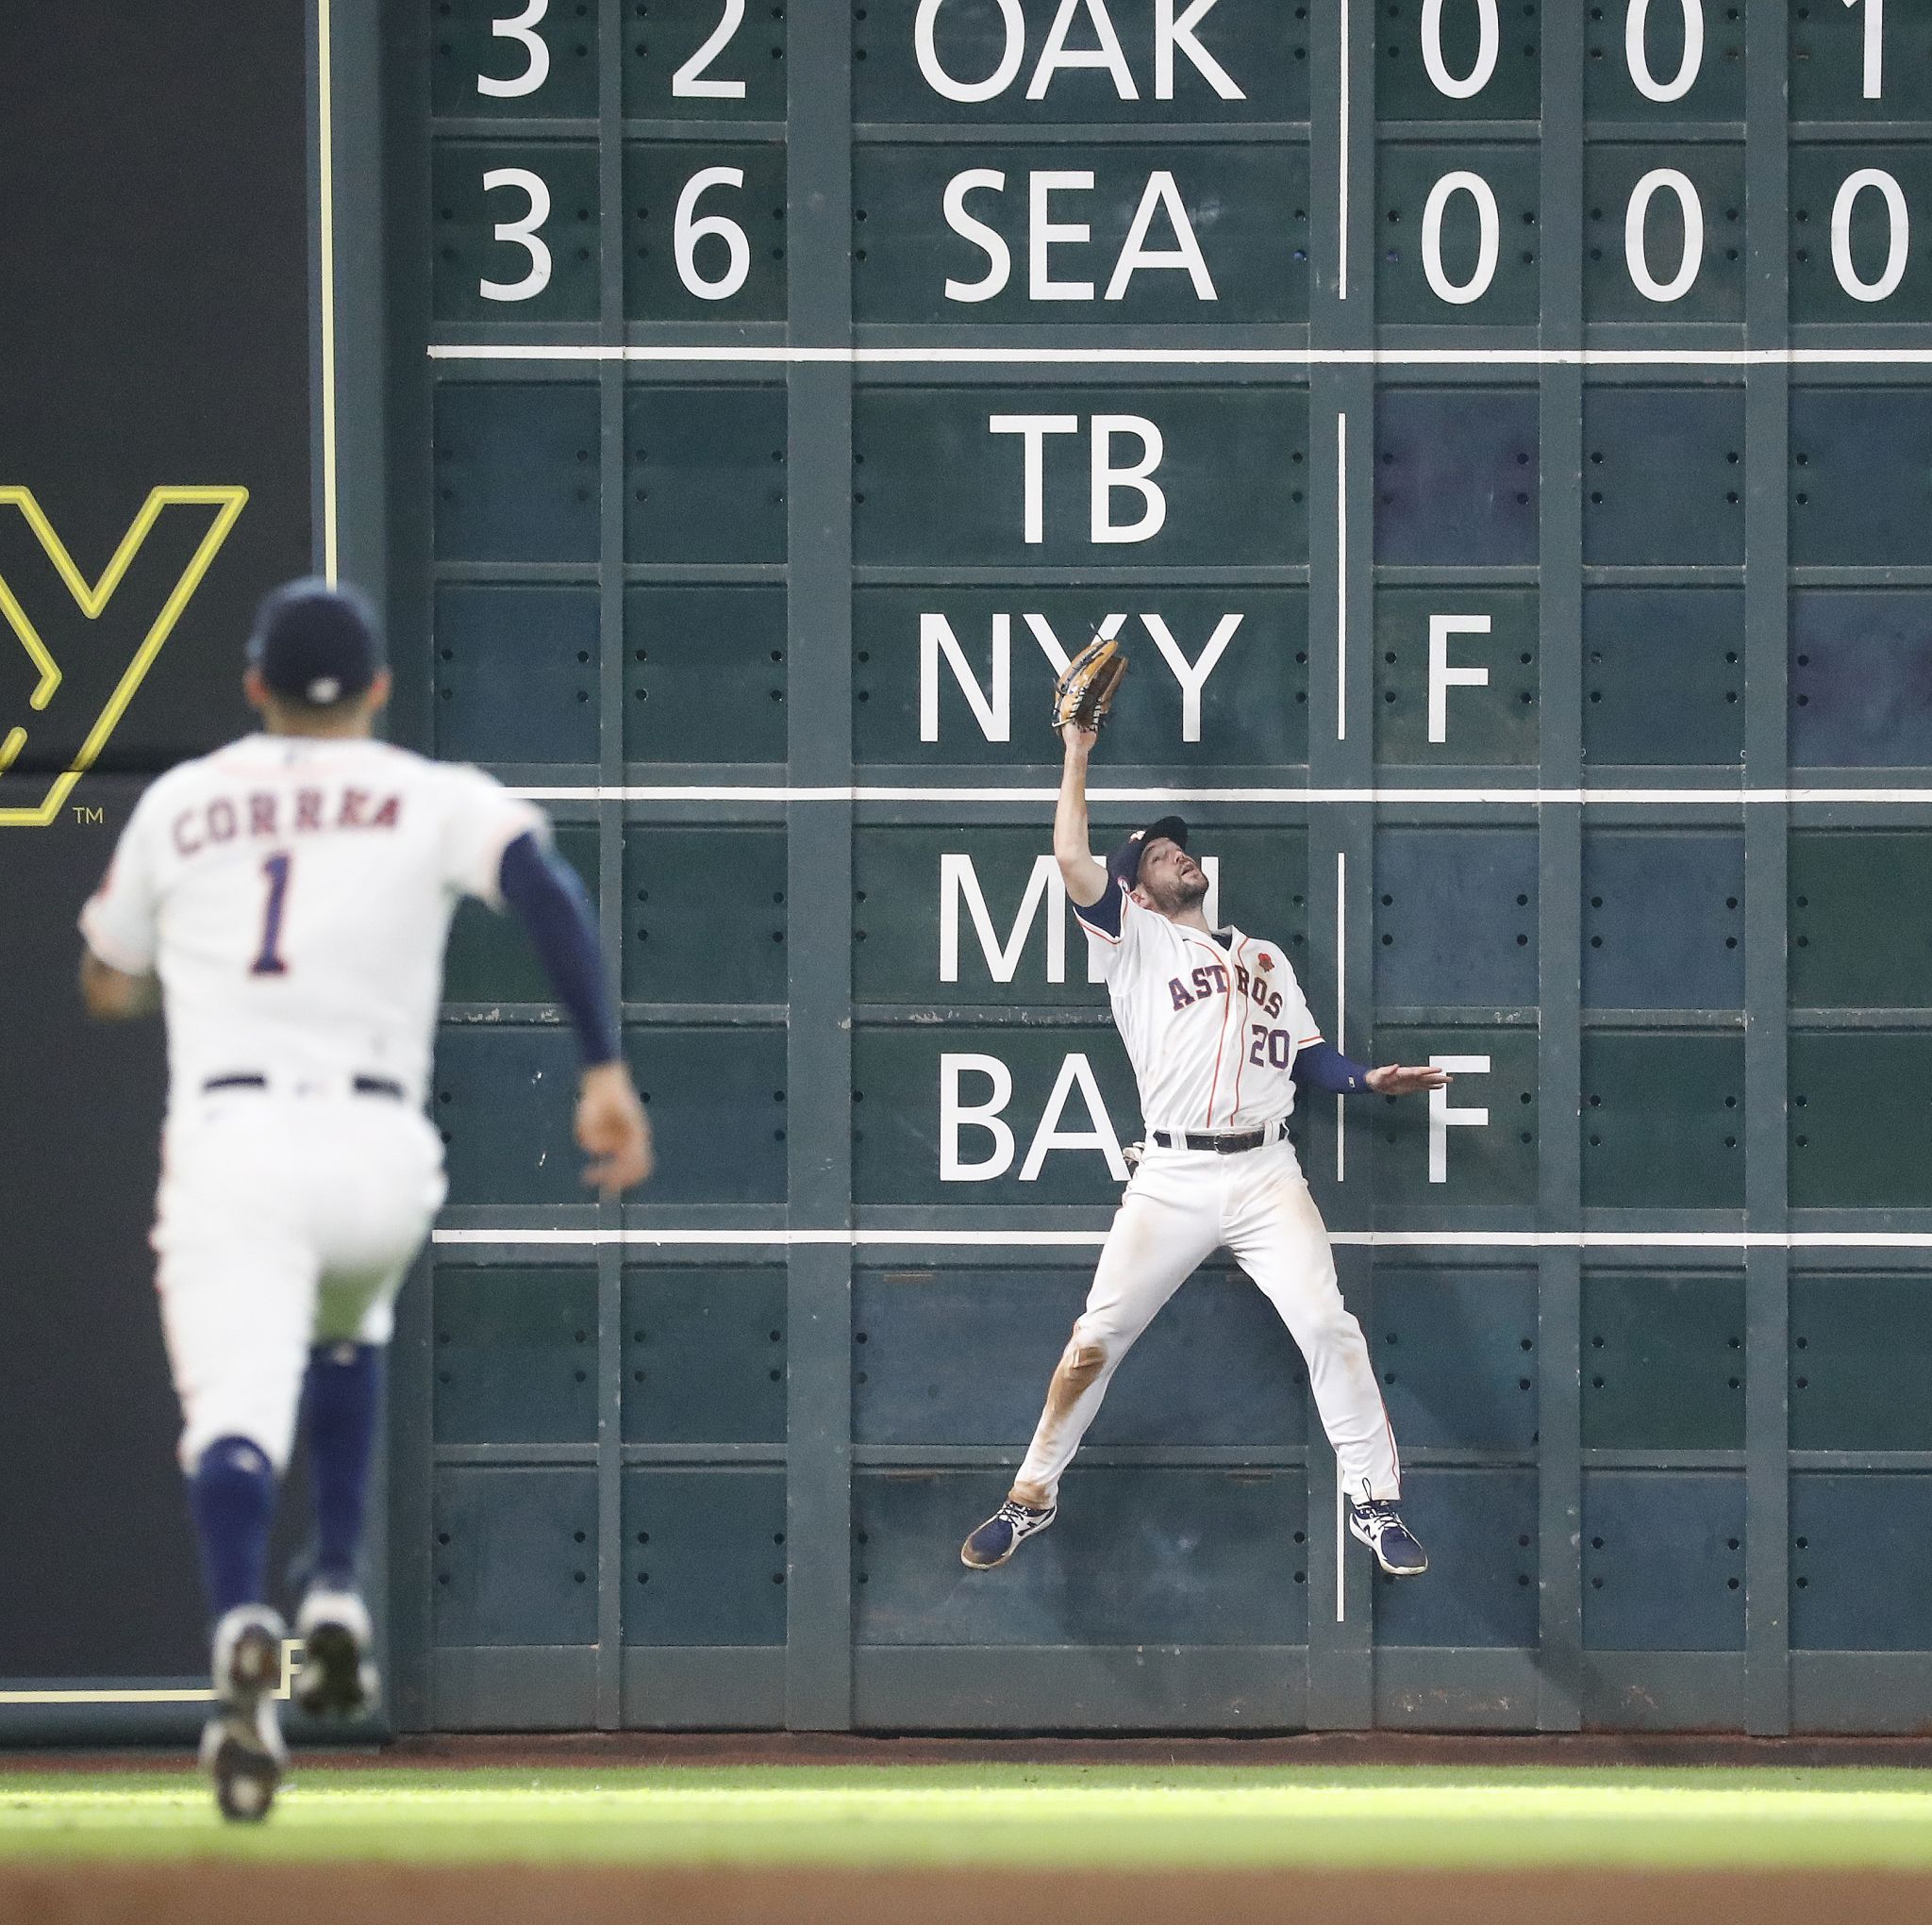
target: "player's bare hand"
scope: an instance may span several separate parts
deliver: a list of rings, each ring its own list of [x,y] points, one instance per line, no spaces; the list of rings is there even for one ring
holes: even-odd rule
[[[619,1062],[596,1066],[582,1073],[575,1128],[577,1143],[590,1159],[584,1181],[611,1199],[641,1183],[651,1174],[655,1162],[648,1120],[626,1065]]]
[[[1398,1064],[1380,1066],[1371,1070],[1366,1078],[1370,1090],[1387,1096],[1406,1095],[1447,1087],[1451,1081],[1450,1073],[1438,1068],[1403,1066]]]
[[[1097,730],[1083,729],[1077,723],[1068,722],[1061,730],[1062,738],[1069,752],[1084,759],[1091,752],[1098,738]]]

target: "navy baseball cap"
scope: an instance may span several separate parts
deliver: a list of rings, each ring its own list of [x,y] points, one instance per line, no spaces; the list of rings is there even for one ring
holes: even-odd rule
[[[1160,838],[1170,839],[1183,849],[1187,848],[1189,832],[1186,822],[1178,816],[1166,816],[1128,835],[1108,856],[1106,867],[1110,879],[1131,890],[1136,885],[1142,854],[1147,844]]]
[[[315,577],[287,583],[265,596],[258,611],[245,655],[272,693],[285,700],[318,707],[329,706],[366,692],[385,664],[374,607],[358,589],[333,587]]]

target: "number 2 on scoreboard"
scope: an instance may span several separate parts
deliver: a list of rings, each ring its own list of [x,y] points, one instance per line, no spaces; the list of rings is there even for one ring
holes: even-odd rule
[[[288,967],[279,951],[292,857],[286,853],[278,853],[266,858],[262,866],[268,884],[260,947],[250,971],[256,975],[280,975],[288,972]]]

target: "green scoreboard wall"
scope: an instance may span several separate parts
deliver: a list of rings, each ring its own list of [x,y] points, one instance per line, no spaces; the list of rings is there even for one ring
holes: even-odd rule
[[[1873,0],[395,0],[387,23],[390,576],[405,736],[541,797],[595,896],[662,1168],[623,1208],[585,1201],[568,1137],[574,1054],[529,958],[481,914],[458,928],[437,1078],[453,1198],[399,1347],[391,1544],[401,1718],[413,1726],[1221,1729],[1320,1726],[1918,1729],[1932,1713],[1925,1613],[1932,1472],[1932,16]],[[1397,1589],[1340,1543],[1335,1477],[1291,1342],[1240,1274],[1210,1265],[1148,1333],[1068,1479],[1060,1526],[997,1578],[965,1573],[957,1542],[1002,1496],[1107,1225],[1138,1120],[1130,1076],[1046,854],[1058,752],[1043,720],[1054,668],[1095,629],[1121,634],[1135,666],[1093,768],[1098,834],[1174,807],[1195,822],[1224,915],[1287,944],[1329,1036],[1357,1055],[1453,1063],[1446,1099],[1310,1104],[1296,1134],[1387,1392],[1429,1576]]]

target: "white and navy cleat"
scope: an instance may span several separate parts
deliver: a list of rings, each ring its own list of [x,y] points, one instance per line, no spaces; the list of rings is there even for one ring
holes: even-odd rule
[[[993,1516],[979,1526],[968,1536],[961,1548],[961,1562],[972,1569],[991,1569],[1007,1562],[1023,1540],[1047,1528],[1057,1517],[1057,1504],[1036,1509],[1009,1499]]]
[[[279,1730],[274,1693],[280,1680],[284,1626],[278,1614],[261,1605],[245,1605],[227,1612],[217,1626],[214,1637],[212,1677],[218,1710],[204,1728],[200,1749],[200,1764],[214,1784],[219,1810],[229,1820],[251,1822],[266,1817],[286,1769],[288,1753]]]
[[[1348,1527],[1351,1535],[1373,1550],[1380,1568],[1391,1577],[1420,1576],[1428,1569],[1428,1560],[1425,1552],[1401,1518],[1395,1500],[1370,1500],[1359,1502],[1348,1501]]]
[[[292,1686],[292,1700],[305,1713],[321,1718],[349,1719],[374,1710],[380,1698],[379,1676],[373,1656],[373,1625],[364,1601],[355,1591],[317,1588],[308,1591],[298,1613],[295,1630],[304,1646]]]

